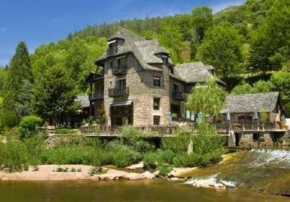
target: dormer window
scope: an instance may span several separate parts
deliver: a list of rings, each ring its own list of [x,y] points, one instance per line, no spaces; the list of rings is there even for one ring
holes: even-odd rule
[[[109,41],[108,44],[109,48],[108,46],[108,54],[111,55],[118,53],[117,52],[118,45],[117,40],[111,40],[113,41]]]
[[[168,64],[169,63],[169,59],[168,55],[162,55],[162,60],[164,64]]]

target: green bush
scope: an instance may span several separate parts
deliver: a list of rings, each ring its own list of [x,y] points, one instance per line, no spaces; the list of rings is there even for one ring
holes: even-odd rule
[[[156,161],[157,163],[157,154],[152,152],[148,152],[150,153],[146,153],[143,158],[144,168],[155,169],[157,166]]]
[[[151,135],[144,132],[145,131],[140,131],[135,128],[132,126],[126,126],[128,127],[123,127],[119,133],[120,133],[121,137],[121,143],[128,146],[141,153],[145,153],[146,152],[151,151],[154,149],[154,145],[150,144],[148,141],[144,140],[144,137]]]
[[[136,163],[137,163],[142,160],[142,158],[141,154],[126,146],[122,146],[117,149],[113,151],[113,164],[118,167],[122,168],[133,164]]]
[[[211,153],[217,150],[222,150],[225,142],[225,138],[220,136],[214,135],[196,135],[192,137],[193,149],[193,153],[199,154],[202,155],[206,154]]]
[[[163,138],[161,142],[163,151],[164,150],[170,150],[177,154],[180,153],[186,152],[188,149],[188,147],[190,140],[191,133],[185,130],[180,130],[182,131],[178,131],[175,135],[175,137],[169,138]]]
[[[21,139],[28,138],[34,136],[37,132],[37,127],[39,127],[43,124],[43,120],[39,117],[35,116],[25,116],[27,117],[23,117],[19,125],[19,134]]]
[[[158,168],[157,168],[159,172],[159,176],[164,177],[168,175],[172,170],[172,166],[164,165],[158,165]]]
[[[60,128],[59,129],[55,129],[55,134],[74,134],[78,132],[78,130],[76,129]]]
[[[158,150],[157,155],[158,161],[162,163],[173,164],[173,160],[175,156],[175,153],[173,151],[169,150],[164,150],[166,151],[160,150]]]
[[[15,112],[6,110],[2,110],[0,116],[0,129],[2,130],[6,128],[12,128],[18,125],[19,121],[19,119]]]
[[[0,143],[0,168],[5,169],[7,168],[9,172],[22,171],[23,169],[26,170],[28,169],[29,161],[29,157],[26,145],[19,141],[8,141],[6,144]]]
[[[99,150],[92,147],[86,146],[82,146],[78,145],[80,146],[66,146],[43,150],[40,156],[40,159],[42,163],[47,164],[81,164],[98,166],[102,165],[102,152]]]

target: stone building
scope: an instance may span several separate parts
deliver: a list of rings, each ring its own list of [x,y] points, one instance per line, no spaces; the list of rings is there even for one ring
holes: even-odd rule
[[[222,115],[221,122],[229,124],[231,129],[233,132],[234,146],[270,146],[277,140],[282,138],[285,134],[286,129],[285,122],[285,114],[280,94],[279,92],[268,92],[266,93],[247,94],[239,95],[230,95],[226,97],[225,106],[224,110],[222,111]]]
[[[123,29],[121,29],[108,40],[108,49],[95,63],[98,67],[102,67],[102,73],[92,73],[88,78],[88,82],[90,83],[91,91],[89,96],[90,102],[91,113],[94,117],[105,116],[107,125],[112,126],[130,125],[139,126],[146,126],[159,125],[166,126],[171,123],[171,115],[175,114],[174,118],[179,119],[194,119],[190,112],[185,110],[185,99],[184,94],[190,93],[193,86],[197,83],[204,82],[209,79],[215,79],[213,66],[207,66],[200,62],[178,65],[173,64],[168,51],[159,45],[158,40],[146,40]],[[220,80],[216,79],[221,85],[226,85]]]

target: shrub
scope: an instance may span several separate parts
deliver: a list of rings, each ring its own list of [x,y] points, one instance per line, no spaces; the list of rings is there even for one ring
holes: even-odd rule
[[[193,149],[193,153],[199,154],[202,155],[206,154],[211,153],[217,150],[222,150],[225,140],[225,138],[220,136],[212,135],[196,135],[192,137]]]
[[[157,154],[152,152],[148,152],[150,153],[146,153],[143,158],[144,168],[155,169],[156,169],[157,166],[156,161],[157,163]]]
[[[133,148],[137,151],[143,153],[150,151],[154,149],[154,146],[149,143],[148,141],[144,140],[144,137],[149,135],[151,134],[147,134],[143,131],[140,131],[135,128],[131,126],[126,126],[128,127],[123,127],[120,132],[121,138],[121,143],[125,145],[129,146]]]
[[[39,158],[42,151],[43,150],[45,149],[45,142],[46,136],[41,134],[34,137],[25,139],[24,142],[24,143],[26,147],[29,158],[29,161],[31,165],[37,165],[41,163]]]
[[[55,129],[55,134],[74,134],[78,132],[78,130],[76,129],[60,128],[59,129]]]
[[[40,117],[34,116],[25,116],[27,117],[23,117],[19,125],[19,134],[21,139],[28,138],[34,136],[36,133],[37,127],[40,127],[42,125],[43,121]]]
[[[1,110],[0,119],[0,126],[1,130],[5,128],[12,128],[18,125],[19,121],[18,117],[15,112],[7,110],[3,110],[2,112]]]
[[[195,159],[193,154],[189,155],[186,153],[181,153],[183,154],[178,154],[173,160],[173,164],[177,167],[196,167],[197,165],[197,161],[196,157]]]
[[[163,138],[161,143],[162,145],[162,149],[165,150],[169,150],[173,151],[173,152],[178,154],[179,153],[187,152],[189,143],[190,141],[190,137],[191,133],[185,130],[180,130],[182,131],[178,131],[175,135],[175,137],[169,138]]]
[[[168,175],[172,170],[172,166],[162,165],[158,165],[159,176],[164,177]]]
[[[92,147],[86,146],[82,146],[78,145],[80,146],[66,146],[58,147],[50,149],[43,150],[40,156],[40,159],[42,163],[53,164],[84,164],[98,166],[102,164],[102,152],[99,150]]]
[[[8,141],[6,144],[0,143],[0,167],[3,168],[8,168],[9,172],[20,171],[28,169],[29,159],[29,158],[26,146],[21,142],[19,141]]]
[[[169,150],[164,150],[166,151],[160,150],[157,152],[157,156],[159,157],[157,157],[159,162],[170,164],[173,164],[173,160],[175,156],[175,153],[173,151]]]

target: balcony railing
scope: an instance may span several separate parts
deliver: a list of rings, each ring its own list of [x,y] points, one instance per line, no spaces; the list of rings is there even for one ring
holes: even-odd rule
[[[127,73],[127,67],[125,66],[120,66],[118,67],[114,67],[112,71],[112,74],[115,75],[122,75]]]
[[[127,96],[129,93],[129,89],[128,87],[126,88],[109,88],[109,97],[120,97]]]
[[[100,92],[99,93],[91,94],[89,96],[90,101],[91,100],[95,100],[104,99],[104,93]]]
[[[172,98],[173,100],[184,101],[185,99],[185,98],[182,92],[177,91],[173,91],[172,94]]]

